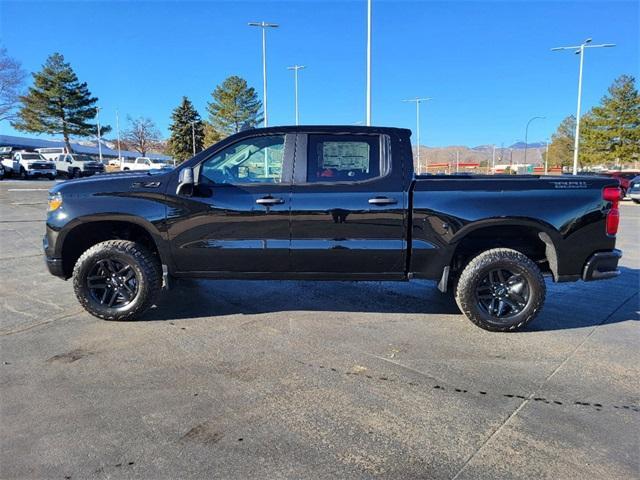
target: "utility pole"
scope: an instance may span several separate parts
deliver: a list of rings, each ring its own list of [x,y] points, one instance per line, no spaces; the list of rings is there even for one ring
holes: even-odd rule
[[[416,105],[416,123],[417,145],[417,160],[418,172],[421,173],[421,167],[420,144],[420,103],[424,101],[428,101],[433,99],[430,97],[423,97],[425,98],[415,97],[417,98],[403,100],[403,102],[414,102]],[[428,161],[427,159],[426,171],[428,174]]]
[[[459,173],[459,152],[460,151],[456,150],[456,173]]]
[[[307,67],[297,64],[286,68],[294,71],[294,83],[295,105],[295,124],[299,126],[299,117],[298,94],[298,71]]]
[[[98,147],[99,155],[99,160],[101,164],[103,160],[102,152],[101,143],[101,130],[99,116],[99,112],[101,109],[101,107],[96,107],[97,130]]]
[[[371,47],[372,25],[372,0],[367,0],[367,42],[366,65],[366,125],[371,127]]]
[[[579,152],[580,126],[581,103],[584,55],[586,48],[593,48],[614,47],[616,44],[605,44],[591,45],[592,38],[588,38],[584,42],[577,46],[556,47],[551,49],[551,51],[569,50],[574,50],[575,54],[580,55],[579,69],[578,90],[577,104],[576,123],[573,166],[573,175],[577,175]]]
[[[263,80],[263,102],[264,114],[263,123],[264,127],[268,127],[268,116],[267,93],[267,81],[266,46],[266,28],[276,28],[280,25],[272,23],[263,22],[252,22],[248,23],[249,26],[260,27],[262,31],[262,58]]]

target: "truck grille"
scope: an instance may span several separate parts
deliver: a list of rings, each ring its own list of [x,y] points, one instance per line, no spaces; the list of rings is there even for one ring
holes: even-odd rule
[[[36,169],[53,169],[54,167],[52,164],[48,163],[34,163],[31,168]]]

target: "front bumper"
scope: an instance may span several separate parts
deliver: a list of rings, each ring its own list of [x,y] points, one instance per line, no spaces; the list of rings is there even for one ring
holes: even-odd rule
[[[63,265],[63,259],[57,258],[45,257],[45,262],[50,273],[53,275],[66,280],[66,276],[64,272]]]
[[[66,280],[67,278],[64,271],[62,258],[55,258],[49,256],[49,240],[47,234],[43,238],[43,247],[45,254],[45,262],[48,269],[51,274]]]
[[[50,169],[28,169],[30,170],[26,170],[26,175],[30,177],[49,176],[54,175],[52,176],[56,176],[57,173],[56,170]]]
[[[622,251],[615,248],[614,250],[602,252],[598,252],[591,255],[585,264],[583,271],[582,278],[585,281],[602,280],[617,277],[621,273],[618,267],[619,260],[622,256]]]

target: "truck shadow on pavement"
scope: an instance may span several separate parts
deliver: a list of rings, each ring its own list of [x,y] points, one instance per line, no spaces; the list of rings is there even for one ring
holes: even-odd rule
[[[139,321],[162,321],[216,317],[241,314],[248,315],[294,311],[373,313],[438,315],[461,315],[452,294],[441,294],[435,287],[434,283],[425,281],[401,282],[287,281],[233,281],[182,279],[174,282],[172,289],[160,296],[156,305],[141,317]],[[618,278],[603,282],[556,284],[548,280],[547,302],[539,317],[520,333],[582,328],[619,321],[637,320],[637,314],[631,318],[617,318],[613,313],[625,303],[634,302],[637,310],[637,286],[640,282],[640,270],[621,267],[622,273]]]

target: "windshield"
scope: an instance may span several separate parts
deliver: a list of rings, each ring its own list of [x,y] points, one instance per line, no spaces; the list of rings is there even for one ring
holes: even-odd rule
[[[87,155],[76,155],[75,157],[74,155],[74,160],[78,162],[94,162],[94,160],[90,157]]]
[[[38,154],[30,153],[23,153],[22,155],[21,153],[21,158],[25,160],[43,160],[45,159]]]

